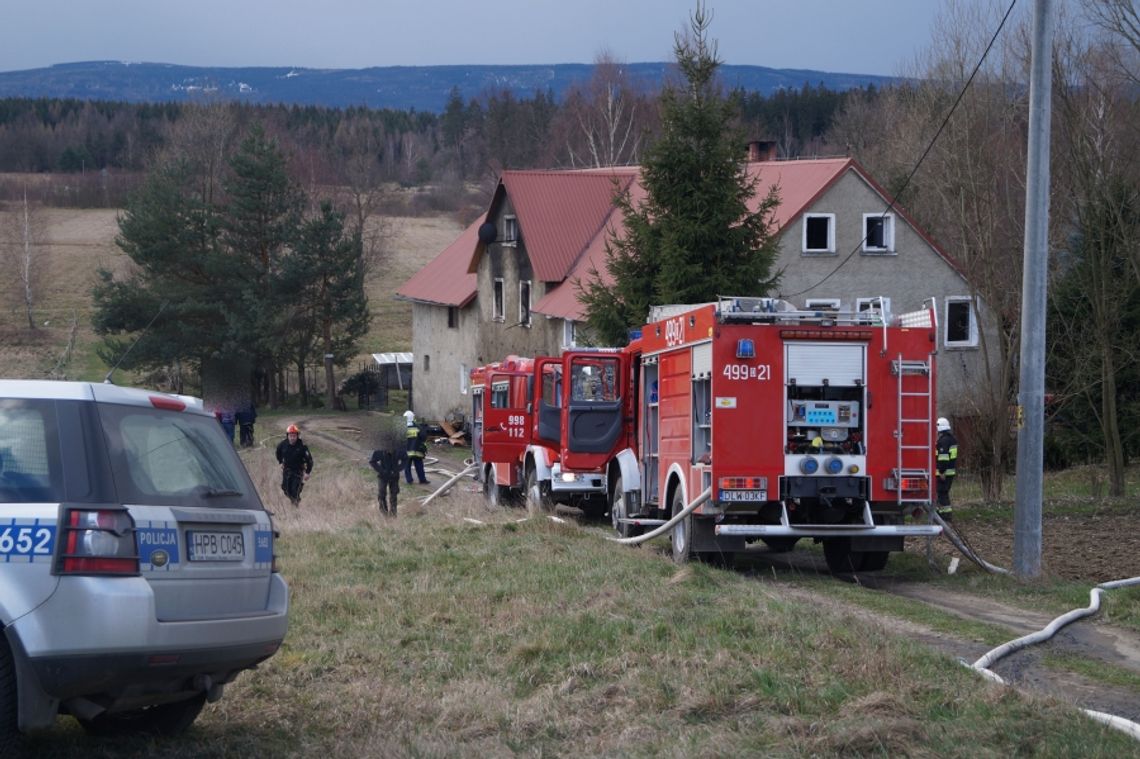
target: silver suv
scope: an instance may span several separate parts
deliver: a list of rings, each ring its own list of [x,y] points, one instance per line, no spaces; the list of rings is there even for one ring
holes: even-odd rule
[[[287,629],[288,589],[275,567],[273,524],[239,458],[217,422],[198,399],[90,383],[0,380],[0,628],[0,755],[16,743],[19,731],[50,725],[59,713],[74,715],[90,732],[147,731],[173,735],[190,726],[206,702],[220,699],[224,684],[276,653]]]

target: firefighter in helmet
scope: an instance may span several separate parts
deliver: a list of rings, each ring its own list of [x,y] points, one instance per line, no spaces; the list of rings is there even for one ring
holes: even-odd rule
[[[936,426],[938,435],[936,442],[937,492],[938,514],[945,520],[950,521],[953,517],[953,511],[950,498],[950,491],[956,476],[956,465],[958,454],[958,442],[952,431],[949,419],[940,416],[937,420]]]
[[[304,482],[309,479],[313,466],[313,459],[309,450],[300,437],[297,424],[290,424],[286,431],[286,438],[280,442],[276,449],[276,458],[281,467],[282,473],[281,488],[294,506],[299,505]]]

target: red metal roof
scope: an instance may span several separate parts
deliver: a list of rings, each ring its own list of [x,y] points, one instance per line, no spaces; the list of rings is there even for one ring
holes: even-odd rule
[[[477,288],[477,275],[467,271],[467,266],[478,239],[477,231],[484,218],[480,217],[461,233],[459,237],[401,286],[396,293],[397,298],[450,306],[464,306],[475,298]]]
[[[790,221],[798,217],[805,208],[837,180],[853,163],[849,158],[774,162],[752,162],[747,165],[749,175],[757,180],[757,192],[748,207],[754,211],[773,185],[777,186],[781,202],[773,215],[777,233]],[[589,244],[561,285],[548,291],[532,308],[533,312],[555,317],[583,321],[585,316],[582,305],[577,298],[580,281],[593,279],[595,270],[604,282],[611,279],[605,265],[605,244],[608,234],[597,234]],[[630,188],[635,207],[646,195],[639,183]],[[615,212],[608,222],[620,234],[623,218]]]
[[[583,171],[504,171],[501,182],[514,208],[519,230],[537,280],[545,282],[560,282],[565,278],[584,250],[598,235],[614,208],[614,197],[634,180],[640,170],[636,167],[621,167],[611,169]],[[480,249],[471,261],[470,270],[476,270]]]
[[[574,171],[504,171],[497,196],[505,191],[514,208],[521,236],[537,279],[547,283],[547,293],[532,307],[533,312],[559,318],[583,320],[584,314],[577,297],[580,280],[589,279],[596,270],[604,282],[610,280],[605,264],[605,243],[612,229],[617,235],[623,232],[623,219],[613,206],[615,193],[628,187],[635,207],[646,197],[639,182],[640,166]],[[757,180],[757,192],[749,206],[754,211],[772,186],[777,188],[780,200],[773,217],[777,234],[851,169],[886,199],[888,194],[851,158],[829,158],[804,160],[748,162],[746,171]],[[488,217],[481,217],[453,243],[398,291],[399,296],[448,305],[464,305],[475,296],[475,273],[484,247],[477,242],[477,228]],[[960,268],[901,209],[895,209],[955,270]]]

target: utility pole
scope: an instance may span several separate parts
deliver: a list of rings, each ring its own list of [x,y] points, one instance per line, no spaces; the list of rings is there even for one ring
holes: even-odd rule
[[[1015,575],[1022,578],[1037,577],[1041,570],[1041,535],[1043,488],[1044,386],[1046,298],[1050,169],[1051,64],[1054,23],[1051,0],[1035,0],[1033,10],[1028,132],[1021,330],[1020,372],[1017,417],[1018,438],[1013,562]]]

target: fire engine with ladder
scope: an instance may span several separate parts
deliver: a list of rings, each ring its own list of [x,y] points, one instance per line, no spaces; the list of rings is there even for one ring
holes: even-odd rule
[[[595,515],[608,510],[615,529],[625,538],[659,526],[687,511],[671,530],[674,559],[729,559],[758,539],[776,551],[789,550],[803,537],[822,543],[828,567],[837,572],[882,570],[891,551],[902,550],[905,536],[934,536],[942,530],[929,517],[934,468],[936,322],[933,307],[895,316],[883,311],[798,310],[784,301],[766,298],[724,298],[708,305],[655,307],[655,319],[623,350],[568,350],[558,357],[514,358],[479,370],[483,389],[476,418],[487,474],[498,482],[485,488],[518,487],[537,509],[567,502]]]

